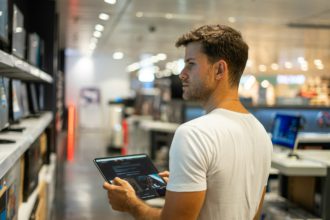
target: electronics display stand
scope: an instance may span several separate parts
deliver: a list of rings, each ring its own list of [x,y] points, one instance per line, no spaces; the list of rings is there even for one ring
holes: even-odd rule
[[[3,144],[13,144],[17,142],[15,140],[5,139],[0,139],[0,145]]]
[[[297,153],[298,141],[296,137],[293,149],[288,153],[287,157],[291,159],[295,159],[299,160],[300,158],[298,154]]]
[[[2,130],[5,132],[22,132],[27,128],[23,127],[17,126],[12,126],[10,125],[6,128]],[[12,122],[12,124],[19,124],[19,121],[15,122]]]
[[[40,118],[42,114],[40,113],[35,113],[31,114],[25,117],[28,119],[32,118],[36,119]]]

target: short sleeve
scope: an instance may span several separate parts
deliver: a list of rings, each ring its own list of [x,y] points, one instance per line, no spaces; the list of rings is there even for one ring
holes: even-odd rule
[[[206,190],[207,186],[207,181],[206,177],[209,164],[209,154],[207,146],[210,145],[209,141],[206,135],[197,128],[193,126],[181,125],[176,131],[171,145],[170,152],[169,164],[170,174],[170,180],[167,186],[167,190],[178,192],[185,192],[202,191]]]

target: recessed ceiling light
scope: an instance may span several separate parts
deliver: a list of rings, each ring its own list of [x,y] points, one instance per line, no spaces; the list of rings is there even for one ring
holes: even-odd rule
[[[105,13],[100,13],[99,15],[99,19],[103,20],[107,20],[111,17],[107,14]]]
[[[305,66],[301,66],[301,70],[304,71],[308,71],[308,66],[304,65]]]
[[[306,61],[304,57],[298,57],[297,59],[298,63],[305,63]]]
[[[265,65],[259,65],[258,69],[259,67],[259,71],[264,72],[268,71],[267,70],[267,66]]]
[[[236,18],[234,17],[228,17],[228,21],[231,23],[235,23],[236,22]]]
[[[324,65],[322,63],[321,65],[317,65],[316,68],[320,70],[323,70],[324,69]]]
[[[293,67],[292,63],[287,61],[287,62],[284,63],[285,68],[290,69]]]
[[[137,12],[136,15],[136,17],[143,17],[143,12]]]
[[[273,63],[272,62],[271,67],[273,70],[278,70],[279,69],[279,65],[277,63]]]
[[[268,80],[263,80],[261,83],[261,87],[265,88],[269,87],[270,84]]]
[[[102,33],[98,31],[94,31],[93,36],[97,38],[100,38],[102,35]]]
[[[253,63],[253,61],[249,59],[248,58],[246,65],[246,67],[252,67]]]
[[[166,19],[172,19],[173,18],[173,14],[167,13],[165,16]]]
[[[21,33],[23,30],[23,28],[21,27],[16,27],[15,32],[16,33]]]
[[[100,31],[100,32],[104,30],[104,26],[100,24],[96,24],[98,25],[95,25],[95,30]]]
[[[118,51],[119,52],[114,52],[113,55],[113,59],[118,60],[122,59],[124,56],[124,54],[123,53]]]
[[[162,61],[167,59],[167,55],[163,53],[161,53],[157,54],[157,56],[158,60]]]
[[[109,4],[116,4],[116,0],[105,0],[103,1]]]
[[[322,61],[319,59],[315,59],[314,62],[315,65],[317,66],[322,65]]]

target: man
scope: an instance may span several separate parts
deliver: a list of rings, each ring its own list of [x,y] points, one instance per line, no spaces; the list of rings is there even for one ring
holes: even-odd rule
[[[240,219],[238,220],[257,219],[261,208],[265,192],[265,186],[268,178],[271,160],[272,144],[265,130],[255,117],[248,112],[240,102],[238,96],[238,85],[248,57],[248,46],[243,40],[241,34],[232,28],[222,25],[214,25],[210,26],[203,26],[182,36],[176,43],[176,47],[185,46],[185,66],[180,75],[182,83],[184,99],[199,101],[208,114],[183,124],[176,130],[170,150],[170,172],[164,206],[162,209],[151,208],[136,197],[134,190],[126,181],[118,178],[114,179],[114,186],[104,182],[104,188],[108,190],[108,198],[113,209],[130,213],[137,219],[165,219],[174,220],[181,219],[186,220],[190,219],[225,220]]]

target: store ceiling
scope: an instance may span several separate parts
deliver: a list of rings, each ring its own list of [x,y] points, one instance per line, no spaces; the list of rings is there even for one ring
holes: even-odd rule
[[[174,43],[179,36],[192,28],[205,24],[220,23],[230,25],[241,31],[250,47],[250,54],[251,66],[246,71],[257,74],[263,71],[261,65],[265,65],[267,73],[300,73],[330,75],[330,0],[239,0],[118,0],[115,5],[108,4],[101,0],[59,0],[61,40],[61,47],[84,53],[89,50],[91,40],[96,23],[105,26],[94,52],[112,53],[116,51],[122,51],[127,62],[139,61],[141,54],[154,54],[163,53],[167,54],[167,62],[183,57],[183,50],[175,48]],[[100,12],[108,13],[111,18],[107,21],[103,21],[98,18]],[[306,60],[308,71],[302,70],[302,63],[297,61],[298,57],[302,57]],[[320,59],[322,64],[317,66],[313,63],[315,59]],[[284,62],[291,62],[292,68],[289,64]],[[275,63],[279,65],[277,71]]]

